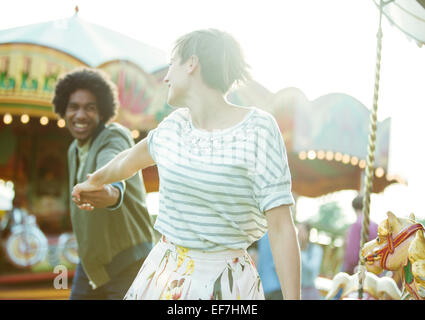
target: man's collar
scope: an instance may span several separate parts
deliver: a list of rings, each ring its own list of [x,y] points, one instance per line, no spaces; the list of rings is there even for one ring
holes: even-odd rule
[[[96,129],[92,137],[92,141],[94,141],[103,129],[105,129],[105,123],[101,122],[100,123]]]

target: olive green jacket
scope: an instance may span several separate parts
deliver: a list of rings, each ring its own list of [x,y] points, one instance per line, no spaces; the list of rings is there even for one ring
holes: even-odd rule
[[[151,217],[147,211],[145,197],[146,193],[142,176],[140,172],[123,182],[124,188],[123,201],[116,209],[95,209],[91,211],[80,210],[71,199],[70,204],[71,219],[74,233],[77,239],[80,261],[88,277],[93,288],[102,286],[132,263],[145,258],[153,247],[154,237]],[[116,123],[112,123],[106,126],[101,125],[92,140],[88,156],[84,164],[82,178],[102,167],[120,152],[133,146],[134,142],[128,129]],[[75,184],[80,182],[77,177],[77,141],[74,140],[68,150],[69,186],[71,191]]]

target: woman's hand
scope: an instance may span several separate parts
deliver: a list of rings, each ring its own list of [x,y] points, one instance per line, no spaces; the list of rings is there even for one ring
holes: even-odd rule
[[[87,175],[87,180],[74,186],[74,187],[72,191],[72,200],[75,202],[80,202],[81,194],[83,192],[98,191],[104,189],[104,185],[103,184],[99,185],[94,181],[92,173]]]

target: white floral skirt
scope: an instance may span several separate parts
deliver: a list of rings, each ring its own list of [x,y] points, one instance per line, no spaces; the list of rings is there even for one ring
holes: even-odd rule
[[[221,300],[264,300],[264,295],[262,285],[257,271],[251,259],[246,250],[229,250],[212,253],[185,248],[170,243],[163,237],[159,243],[154,247],[145,261],[135,279],[124,298],[128,300]]]

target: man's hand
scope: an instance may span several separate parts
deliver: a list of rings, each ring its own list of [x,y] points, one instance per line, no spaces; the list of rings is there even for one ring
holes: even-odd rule
[[[92,174],[88,174],[87,176],[87,180],[74,186],[71,194],[74,202],[76,201],[81,202],[81,193],[86,192],[96,191],[100,191],[105,188],[103,184],[98,184],[94,181],[94,175]]]
[[[95,208],[104,208],[112,206],[116,204],[120,196],[120,192],[119,189],[111,185],[103,185],[101,190],[89,191],[83,191],[79,193],[79,198],[73,197],[73,202],[82,210],[91,211]]]

